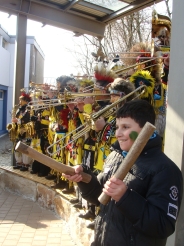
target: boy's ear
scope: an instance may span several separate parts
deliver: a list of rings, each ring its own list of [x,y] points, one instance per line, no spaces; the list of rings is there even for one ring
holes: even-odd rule
[[[129,135],[130,139],[132,139],[134,142],[138,136],[138,133],[136,131],[132,131]]]

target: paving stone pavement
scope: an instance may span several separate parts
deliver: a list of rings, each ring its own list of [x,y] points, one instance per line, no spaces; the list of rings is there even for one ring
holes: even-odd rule
[[[32,201],[25,199],[22,197],[4,190],[0,189],[0,245],[3,246],[73,246],[77,245],[72,241],[66,222],[56,217],[56,216],[53,212],[40,207],[38,204]]]

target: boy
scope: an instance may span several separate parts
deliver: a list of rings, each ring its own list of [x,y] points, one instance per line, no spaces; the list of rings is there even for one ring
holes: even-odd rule
[[[117,141],[112,147],[112,151],[106,160],[103,172],[96,178],[85,165],[75,167],[76,174],[72,176],[64,175],[69,179],[78,183],[79,188],[84,198],[94,204],[99,205],[98,198],[102,191],[111,197],[111,201],[106,205],[100,205],[100,211],[95,222],[95,237],[92,246],[127,246],[131,245],[142,246],[162,246],[166,245],[167,237],[173,233],[175,229],[175,225],[182,198],[182,192],[183,183],[181,171],[162,151],[162,147],[161,138],[155,132],[152,136],[133,166],[128,173],[123,181],[113,178],[113,175],[134,143],[129,134],[133,131],[139,133],[147,121],[154,125],[155,119],[155,113],[153,108],[147,101],[139,99],[128,102],[117,111],[116,120],[116,135]],[[81,182],[80,170],[92,174],[92,180],[87,184]]]

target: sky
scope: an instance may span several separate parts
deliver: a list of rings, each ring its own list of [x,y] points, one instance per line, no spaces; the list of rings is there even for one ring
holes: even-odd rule
[[[43,52],[45,56],[44,69],[44,77],[52,80],[62,75],[68,75],[72,74],[77,75],[78,70],[76,68],[76,64],[72,55],[71,52],[68,52],[67,49],[72,49],[74,44],[72,40],[75,39],[80,39],[80,37],[73,37],[73,32],[51,26],[45,25],[47,26],[42,27],[43,23],[33,21],[28,19],[27,30],[27,36],[34,36],[38,44]],[[16,16],[13,15],[8,18],[9,14],[0,11],[0,24],[6,32],[10,35],[16,35]],[[165,8],[165,4],[164,1],[155,6],[158,13],[163,13],[163,8]]]
[[[45,55],[44,70],[44,77],[52,77],[56,78],[64,74],[68,75],[73,73],[71,66],[71,61],[72,57],[70,53],[66,51],[66,47],[69,47],[74,44],[72,43],[73,33],[69,31],[47,25],[43,27],[41,22],[31,21],[33,20],[28,20],[27,25],[27,36],[34,36],[36,41]],[[16,35],[16,23],[17,17],[13,15],[9,18],[7,13],[0,12],[0,24],[6,32],[10,35]]]

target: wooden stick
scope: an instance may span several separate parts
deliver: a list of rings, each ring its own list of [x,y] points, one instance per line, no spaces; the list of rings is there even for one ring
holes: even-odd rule
[[[59,172],[64,173],[68,175],[74,175],[75,173],[74,169],[71,167],[56,161],[53,159],[39,152],[23,143],[19,141],[16,146],[15,149],[15,150],[25,154],[32,158],[32,159],[36,160],[41,163]],[[86,183],[89,183],[91,179],[91,175],[82,172],[80,173],[82,176],[82,181]]]
[[[130,169],[133,165],[145,146],[148,140],[149,140],[155,129],[155,126],[148,122],[144,125],[144,126],[136,139],[127,155],[124,160],[120,165],[117,171],[115,172],[114,177],[118,178],[116,179],[124,180],[125,177]],[[102,192],[98,199],[103,205],[105,205],[110,201],[111,197]]]

